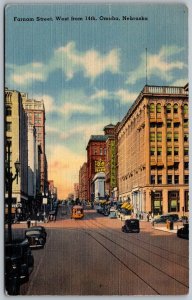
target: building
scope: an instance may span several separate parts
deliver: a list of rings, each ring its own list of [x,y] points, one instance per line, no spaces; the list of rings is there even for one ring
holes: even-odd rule
[[[28,145],[27,141],[28,137],[27,126],[27,118],[22,105],[22,96],[20,92],[6,88],[5,89],[5,163],[8,159],[8,152],[7,141],[10,142],[10,160],[11,172],[15,175],[15,169],[14,164],[18,159],[20,163],[20,171],[19,175],[18,180],[13,181],[12,189],[13,207],[16,207],[17,203],[21,203],[24,210],[28,205]],[[5,192],[5,199],[7,196],[7,189]]]
[[[95,196],[94,193],[94,186],[92,183],[93,178],[96,173],[101,172],[105,172],[106,151],[106,141],[108,137],[107,135],[91,135],[88,144],[86,148],[87,152],[87,191],[88,201],[93,200]]]
[[[79,199],[79,183],[74,183],[74,197],[75,201],[77,199]]]
[[[45,151],[45,111],[44,104],[43,100],[39,101],[32,99],[28,99],[26,95],[24,98],[23,96],[23,105],[28,118],[29,125],[34,126],[36,131],[36,143],[41,146],[41,151],[39,151],[40,159],[40,188],[39,193],[45,193],[48,191],[47,174],[48,172],[47,167],[47,163]]]
[[[86,200],[86,201],[88,200],[87,191],[87,163],[85,162],[81,167],[79,171],[79,196],[80,200]]]
[[[155,214],[177,212],[181,215],[189,212],[189,153],[188,130],[188,84],[184,87],[150,86],[145,86],[129,110],[119,126],[117,134],[118,147],[117,151],[118,159],[118,179],[119,199],[124,200],[128,199],[133,203],[135,213],[146,212],[151,212]]]

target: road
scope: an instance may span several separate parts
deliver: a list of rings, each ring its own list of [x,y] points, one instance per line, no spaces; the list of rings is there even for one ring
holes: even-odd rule
[[[44,249],[38,250],[33,250],[35,261],[35,265],[29,281],[21,286],[21,295],[183,295],[188,293],[189,279],[189,241],[177,238],[176,234],[155,230],[150,223],[143,221],[140,222],[141,232],[138,234],[129,234],[121,232],[121,228],[122,222],[116,219],[110,219],[99,214],[92,210],[85,211],[85,218],[81,220],[71,220],[69,215],[63,215],[61,209],[59,216],[56,222],[50,222],[45,225],[48,235],[47,242]],[[24,228],[20,225],[14,225],[14,234],[20,233]]]

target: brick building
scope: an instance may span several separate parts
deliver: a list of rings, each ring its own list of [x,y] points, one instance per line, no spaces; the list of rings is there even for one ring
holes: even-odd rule
[[[79,171],[79,196],[80,200],[86,200],[86,201],[88,200],[87,191],[87,178],[88,180],[87,171],[87,163],[85,162],[81,167]]]

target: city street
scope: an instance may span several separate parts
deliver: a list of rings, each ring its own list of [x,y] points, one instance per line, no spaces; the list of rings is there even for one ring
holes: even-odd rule
[[[84,219],[80,220],[71,219],[69,213],[66,215],[62,213],[62,208],[60,208],[58,218],[56,222],[50,222],[45,225],[48,235],[47,242],[44,249],[38,250],[33,250],[35,261],[34,269],[30,277],[29,282],[21,286],[21,294],[24,295],[157,295],[182,295],[188,293],[188,277],[189,273],[188,262],[188,241],[178,238],[175,233],[165,232],[159,230],[155,230],[149,222],[143,221],[140,222],[141,230],[139,234],[134,233],[130,234],[121,232],[122,221],[115,219],[110,219],[99,214],[94,210],[86,210]],[[13,226],[14,235],[20,235],[26,224],[18,224]]]

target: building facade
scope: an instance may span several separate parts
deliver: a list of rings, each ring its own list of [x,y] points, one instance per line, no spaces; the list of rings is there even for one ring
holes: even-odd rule
[[[131,107],[119,126],[117,135],[118,147],[117,151],[118,167],[118,179],[119,199],[124,200],[129,199],[133,204],[135,213],[148,212],[155,214],[177,212],[181,215],[188,214],[189,208],[189,185],[189,153],[188,130],[188,85],[184,87],[145,86]]]
[[[45,150],[45,111],[44,104],[43,100],[39,101],[32,99],[28,99],[27,97],[23,97],[23,105],[26,113],[28,117],[28,122],[30,126],[34,126],[36,131],[36,143],[41,146],[40,161],[40,188],[39,193],[44,193],[48,191],[47,174],[48,173],[47,168],[47,164]]]
[[[18,180],[13,181],[12,189],[13,207],[16,207],[17,203],[22,203],[23,208],[27,207],[28,197],[28,145],[27,141],[28,137],[27,132],[27,118],[22,105],[22,96],[20,92],[6,88],[5,89],[5,163],[8,159],[8,153],[7,142],[11,143],[10,144],[10,162],[11,172],[15,175],[15,169],[14,164],[18,159],[20,163],[20,171],[19,175]],[[5,197],[7,197],[7,190],[6,192]]]

